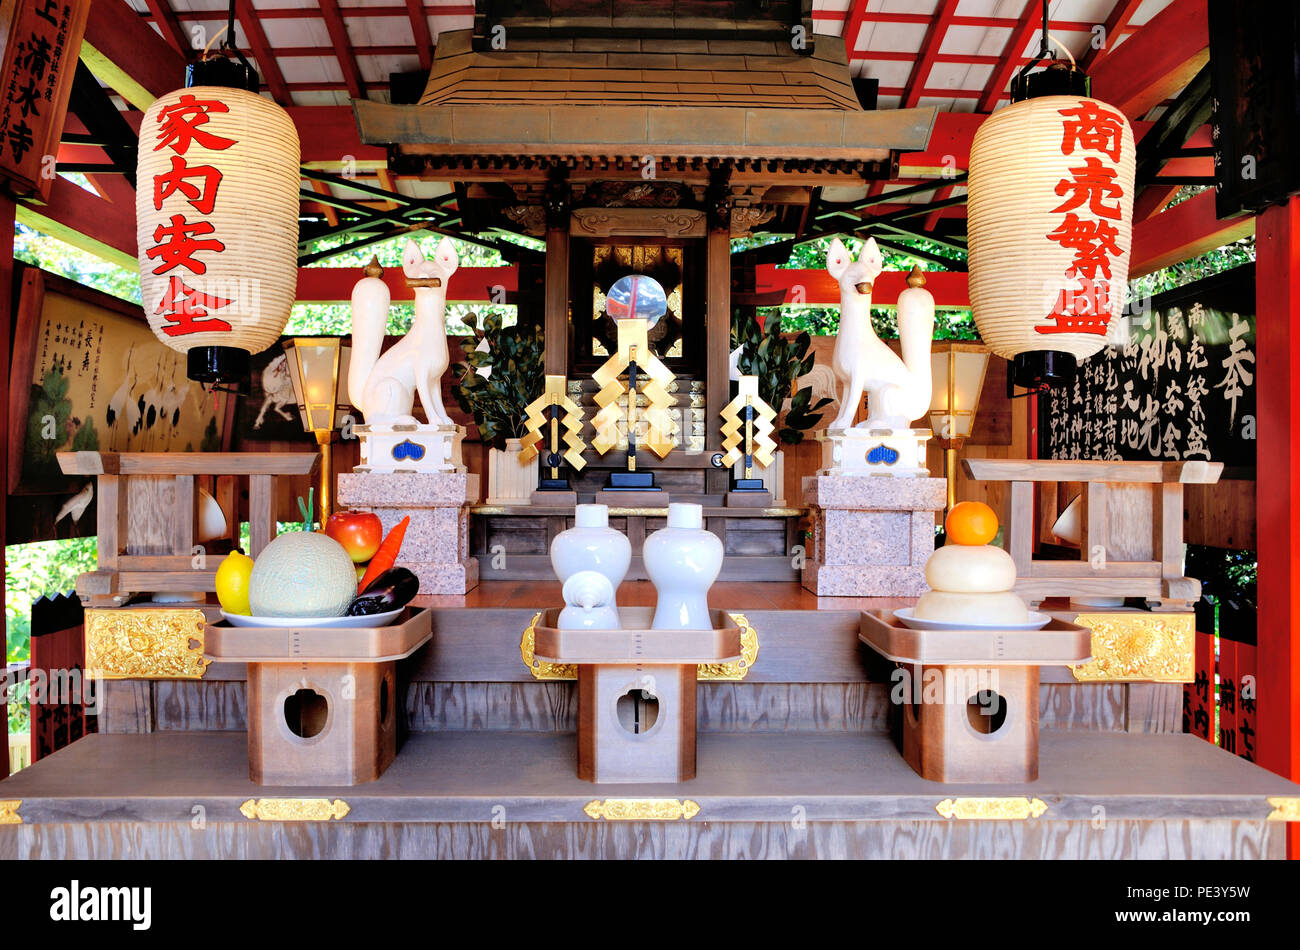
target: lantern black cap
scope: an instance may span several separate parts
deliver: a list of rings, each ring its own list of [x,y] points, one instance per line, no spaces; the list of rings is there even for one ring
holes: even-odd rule
[[[187,353],[187,375],[190,379],[206,384],[238,384],[246,380],[250,372],[250,355],[248,351],[232,347],[216,346],[191,348]]]
[[[1012,362],[1010,380],[1014,385],[1033,390],[1040,390],[1061,387],[1069,384],[1075,377],[1077,370],[1077,361],[1073,355],[1064,351],[1036,350],[1016,354]]]
[[[1013,103],[1028,99],[1057,95],[1090,96],[1090,78],[1073,64],[1064,62],[1053,62],[1045,68],[1032,73],[1021,72],[1013,77],[1010,86],[1010,98]]]
[[[257,94],[260,89],[260,76],[256,70],[243,55],[235,51],[235,56],[216,54],[189,64],[186,69],[186,87],[199,86],[212,86],[243,89]]]

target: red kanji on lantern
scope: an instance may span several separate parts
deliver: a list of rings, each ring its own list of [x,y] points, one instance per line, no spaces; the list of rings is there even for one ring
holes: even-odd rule
[[[191,235],[213,234],[214,228],[210,222],[202,221],[188,224],[182,214],[171,215],[170,226],[159,225],[155,230],[153,239],[157,244],[146,251],[146,257],[162,259],[152,273],[161,274],[178,266],[184,266],[193,273],[201,275],[206,273],[206,264],[193,258],[193,254],[202,250],[224,251],[226,245],[218,240],[200,240]]]
[[[232,300],[204,293],[187,286],[180,277],[173,274],[155,312],[170,321],[160,329],[168,336],[180,336],[198,332],[216,332],[231,331],[231,325],[226,321],[210,316],[208,311],[222,308],[230,304]]]
[[[1076,252],[1067,276],[1080,276],[1095,280],[1098,271],[1102,271],[1107,279],[1112,276],[1111,266],[1112,256],[1120,256],[1123,252],[1116,242],[1119,234],[1118,229],[1105,221],[1080,219],[1075,213],[1070,213],[1056,229],[1046,235],[1048,239]]]
[[[1106,334],[1112,313],[1109,281],[1080,278],[1078,288],[1064,288],[1060,291],[1052,312],[1047,315],[1048,320],[1054,321],[1055,325],[1040,325],[1033,328],[1040,333],[1086,333],[1100,335]]]
[[[235,140],[218,136],[200,127],[209,123],[209,113],[224,113],[229,111],[225,104],[215,99],[200,100],[188,93],[180,96],[177,103],[161,109],[158,114],[158,122],[161,126],[154,152],[167,147],[182,155],[186,153],[192,141],[197,141],[200,146],[212,150],[225,150],[236,144]]]
[[[188,166],[184,158],[180,156],[173,156],[171,171],[154,177],[154,208],[161,211],[163,201],[178,190],[195,209],[205,214],[212,213],[218,188],[223,177],[223,173],[211,165]],[[202,187],[187,183],[187,179],[202,179]]]
[[[1057,195],[1070,197],[1050,213],[1067,212],[1086,204],[1091,212],[1097,216],[1119,220],[1121,216],[1121,209],[1118,203],[1109,207],[1102,202],[1109,197],[1123,197],[1124,189],[1115,182],[1117,170],[1106,166],[1094,156],[1088,156],[1083,167],[1069,168],[1072,179],[1061,179],[1054,190]]]
[[[1058,110],[1059,114],[1065,118],[1063,125],[1062,154],[1068,155],[1073,154],[1076,145],[1085,150],[1099,151],[1109,156],[1112,161],[1118,162],[1121,154],[1124,119],[1118,112],[1097,107],[1098,103],[1082,101],[1076,107]]]

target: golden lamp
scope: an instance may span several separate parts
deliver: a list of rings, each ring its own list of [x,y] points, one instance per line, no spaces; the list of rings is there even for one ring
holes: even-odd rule
[[[346,395],[346,388],[340,389],[340,381],[347,378],[351,347],[336,335],[287,338],[282,342],[302,424],[306,431],[315,434],[321,456],[319,499],[321,526],[325,524],[331,511],[332,481],[331,448],[334,430],[342,425],[351,408]]]
[[[932,430],[944,448],[944,465],[947,482],[947,506],[950,510],[955,502],[956,451],[972,433],[977,405],[983,386],[990,355],[989,349],[981,343],[946,341],[933,343],[931,354],[933,387],[929,417]]]

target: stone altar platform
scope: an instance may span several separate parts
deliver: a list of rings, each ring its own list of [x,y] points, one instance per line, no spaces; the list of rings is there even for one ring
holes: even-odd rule
[[[411,517],[397,564],[411,570],[419,577],[421,594],[463,594],[474,588],[479,581],[479,563],[470,553],[469,534],[469,508],[480,498],[480,480],[478,474],[447,472],[411,473],[354,473],[338,475],[338,499],[340,506],[373,511],[380,517],[385,534],[405,516]]]
[[[926,591],[923,566],[934,549],[935,513],[943,508],[946,500],[946,480],[942,478],[893,478],[864,475],[821,474],[803,479],[804,495],[811,509],[812,539],[802,571],[802,586],[820,596],[917,596]]]

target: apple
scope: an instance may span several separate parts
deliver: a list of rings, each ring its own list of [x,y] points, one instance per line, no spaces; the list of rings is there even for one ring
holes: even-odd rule
[[[343,546],[355,564],[369,561],[378,549],[383,537],[382,524],[378,516],[371,512],[356,512],[349,511],[333,513],[326,522],[325,534]]]

